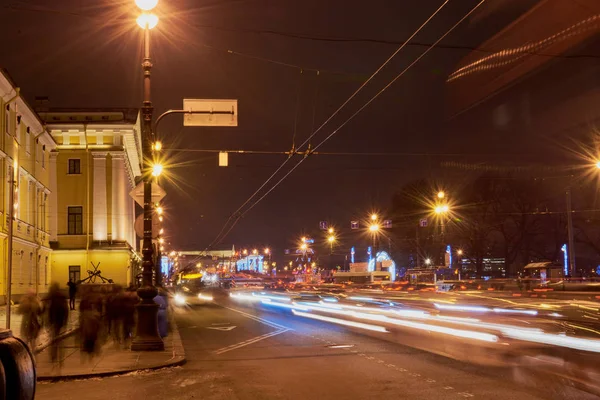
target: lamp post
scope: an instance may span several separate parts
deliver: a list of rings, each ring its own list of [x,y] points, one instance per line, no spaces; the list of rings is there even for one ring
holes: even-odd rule
[[[144,56],[142,64],[143,76],[142,137],[143,172],[144,190],[144,230],[142,250],[143,261],[142,284],[137,292],[142,301],[137,305],[138,319],[136,333],[131,346],[132,351],[164,350],[164,344],[159,335],[157,318],[158,306],[153,299],[158,292],[152,281],[154,269],[153,262],[152,229],[152,176],[157,176],[162,168],[152,164],[151,157],[153,147],[152,120],[153,109],[151,100],[150,81],[152,65],[150,55],[150,30],[158,24],[158,17],[150,12],[157,4],[159,0],[135,0],[136,5],[142,10],[142,14],[137,18],[137,23],[144,31]]]
[[[378,221],[378,217],[376,214],[372,214],[370,218],[371,222],[369,229],[372,234],[372,244],[371,257],[374,263],[374,271],[377,271],[377,240],[380,227]]]

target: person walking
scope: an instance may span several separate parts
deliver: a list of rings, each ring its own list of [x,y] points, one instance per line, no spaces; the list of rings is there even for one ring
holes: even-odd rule
[[[75,310],[75,301],[77,290],[77,283],[71,278],[67,284],[69,291],[69,306],[70,310]]]
[[[97,346],[99,337],[99,333],[101,325],[100,320],[100,313],[98,310],[98,302],[101,301],[101,298],[90,293],[86,294],[87,295],[82,296],[79,307],[80,311],[80,339],[82,363],[87,357],[87,361],[91,361],[93,357],[97,352],[98,348]]]
[[[47,299],[48,307],[48,314],[47,316],[51,339],[51,349],[50,354],[52,362],[59,362],[60,366],[62,363],[62,358],[60,352],[60,347],[57,339],[61,331],[66,324],[67,323],[69,310],[68,309],[66,296],[61,291],[58,283],[54,282],[50,287]]]
[[[29,289],[25,295],[21,300],[17,312],[22,315],[21,326],[21,335],[32,351],[35,350],[36,343],[41,327],[40,318],[43,308],[40,300],[33,289]]]
[[[158,294],[154,297],[153,301],[159,305],[159,309],[157,314],[158,324],[158,328],[159,334],[161,338],[166,338],[168,331],[168,313],[167,315],[168,304],[166,298],[166,294],[165,290],[161,287],[162,288],[158,288]]]

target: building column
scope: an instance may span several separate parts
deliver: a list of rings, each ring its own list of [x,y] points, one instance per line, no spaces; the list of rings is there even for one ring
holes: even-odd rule
[[[56,242],[58,239],[58,209],[57,186],[57,170],[56,166],[57,162],[58,152],[49,152],[49,181],[50,191],[48,201],[47,217],[48,227],[46,227],[44,220],[44,229],[50,232],[50,241]]]
[[[128,226],[132,217],[129,212],[129,208],[127,203],[128,193],[128,184],[126,178],[125,154],[116,152],[111,153],[112,159],[112,227],[113,239],[118,240],[127,240]]]
[[[92,223],[93,231],[93,241],[107,241],[108,227],[107,219],[108,217],[107,202],[106,167],[107,152],[92,152],[93,164],[93,182],[92,195],[94,200],[93,205]]]

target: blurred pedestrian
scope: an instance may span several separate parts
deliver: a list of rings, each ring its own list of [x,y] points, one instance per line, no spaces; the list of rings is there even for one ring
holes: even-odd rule
[[[21,335],[32,351],[35,350],[36,343],[41,327],[40,319],[43,309],[41,302],[33,289],[29,289],[20,302],[17,312],[22,316],[21,325]]]
[[[90,293],[88,293],[81,297],[80,304],[80,341],[82,361],[83,361],[86,354],[90,360],[97,352],[97,345],[99,333],[101,327],[100,318],[100,314],[98,310],[98,302],[101,298]]]
[[[108,335],[112,337],[115,342],[120,342],[120,324],[119,311],[120,307],[119,302],[122,296],[123,288],[119,285],[114,285],[111,292],[107,295],[105,305],[105,312],[104,316]]]
[[[133,335],[133,329],[135,322],[135,305],[140,301],[135,290],[131,285],[124,294],[122,298],[121,305],[121,313],[122,321],[121,319],[123,334],[123,339],[126,347]]]
[[[154,297],[154,302],[158,304],[159,307],[157,316],[158,320],[158,327],[159,335],[163,338],[167,336],[168,328],[168,322],[167,307],[168,305],[166,297],[166,293],[163,288],[159,288],[157,296]]]
[[[69,306],[70,310],[75,310],[75,301],[77,290],[77,283],[71,278],[67,284],[69,291]]]
[[[52,362],[58,361],[62,365],[62,358],[60,353],[60,347],[57,339],[61,331],[66,324],[68,319],[68,308],[66,296],[61,291],[58,283],[54,282],[50,287],[47,299],[48,307],[48,312],[47,316],[49,329],[51,338],[51,349],[50,353]]]

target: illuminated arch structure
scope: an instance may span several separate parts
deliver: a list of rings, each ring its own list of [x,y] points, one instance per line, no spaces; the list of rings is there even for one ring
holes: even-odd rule
[[[387,270],[390,274],[390,280],[394,282],[396,275],[396,265],[387,252],[383,251],[377,252],[376,258],[378,263],[382,263],[383,267],[385,261],[390,261],[390,263],[385,263],[385,264],[389,265]],[[375,271],[375,259],[370,259],[368,266],[368,271],[371,272]]]

